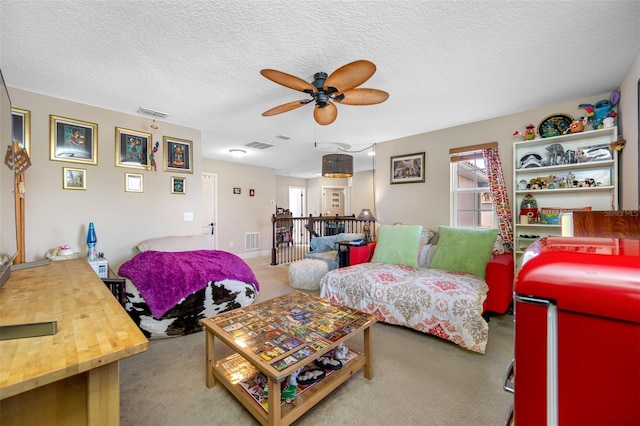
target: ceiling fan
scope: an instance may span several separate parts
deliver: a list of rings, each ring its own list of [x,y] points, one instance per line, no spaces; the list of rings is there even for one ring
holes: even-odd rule
[[[272,116],[298,108],[315,100],[314,118],[319,125],[327,125],[333,123],[337,117],[337,108],[334,102],[349,105],[369,105],[381,103],[387,100],[389,96],[387,92],[378,89],[356,88],[371,77],[376,72],[376,65],[366,60],[357,60],[339,68],[329,75],[324,72],[318,72],[314,74],[314,81],[309,83],[295,76],[279,71],[271,69],[264,69],[259,72],[268,79],[283,86],[309,94],[311,98],[289,102],[265,111],[261,116]]]

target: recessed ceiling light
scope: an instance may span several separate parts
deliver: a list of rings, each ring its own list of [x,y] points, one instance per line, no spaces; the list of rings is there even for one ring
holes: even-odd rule
[[[247,153],[245,150],[239,149],[230,149],[229,152],[232,156],[237,158],[241,158]]]

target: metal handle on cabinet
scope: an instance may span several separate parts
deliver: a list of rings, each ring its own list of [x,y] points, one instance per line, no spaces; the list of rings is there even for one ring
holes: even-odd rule
[[[503,383],[503,389],[508,392],[510,393],[514,393],[515,392],[515,388],[513,380],[514,375],[514,371],[515,359],[512,359],[508,366],[504,376]]]
[[[505,417],[504,425],[507,426],[513,426],[514,422],[514,411],[513,404],[510,404],[509,408]]]

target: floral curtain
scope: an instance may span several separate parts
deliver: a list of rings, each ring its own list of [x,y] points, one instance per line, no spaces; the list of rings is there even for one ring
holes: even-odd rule
[[[485,161],[489,182],[489,186],[494,206],[497,214],[500,234],[505,244],[509,251],[513,251],[514,240],[513,236],[512,217],[507,190],[502,170],[502,166],[498,151],[498,147],[494,147],[481,150]]]

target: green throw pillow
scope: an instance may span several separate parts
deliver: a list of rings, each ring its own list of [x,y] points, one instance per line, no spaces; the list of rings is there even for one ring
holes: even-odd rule
[[[418,260],[419,242],[422,229],[422,225],[381,225],[378,230],[377,243],[373,257],[370,262],[393,264],[398,264],[418,268]]]
[[[491,257],[492,249],[498,234],[498,229],[482,228],[461,228],[440,226],[439,231],[439,238],[435,255],[429,267],[472,274],[484,278],[486,273],[486,266]]]

